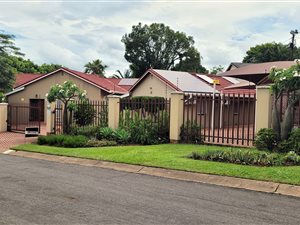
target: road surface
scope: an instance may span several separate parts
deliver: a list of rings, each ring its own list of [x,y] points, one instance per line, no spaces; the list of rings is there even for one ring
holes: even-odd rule
[[[296,198],[236,189],[204,184],[175,180],[145,175],[122,172],[99,168],[53,162],[6,155],[0,155],[0,224],[136,224],[189,224],[300,224],[300,198]]]

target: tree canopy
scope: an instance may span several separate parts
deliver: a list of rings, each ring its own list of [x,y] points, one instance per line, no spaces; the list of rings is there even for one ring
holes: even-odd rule
[[[119,78],[117,79],[126,78],[130,78],[132,77],[132,73],[131,70],[127,69],[122,73],[120,70],[115,71],[117,72],[110,77],[115,78]]]
[[[33,62],[29,59],[24,59],[23,57],[17,56],[9,56],[8,61],[9,59],[9,64],[10,64],[12,68],[14,68],[15,73],[39,73],[43,74],[52,72],[63,66],[57,64],[47,64],[45,63],[41,65],[38,65]]]
[[[14,55],[18,55],[20,56],[24,54],[22,53],[21,53],[19,48],[15,46],[14,40],[14,36],[9,34],[0,33],[0,91],[6,92],[12,89],[13,84],[15,79],[14,74],[14,70],[12,66],[10,65],[10,61],[9,57]]]
[[[289,46],[290,45],[285,45],[281,43],[271,42],[273,43],[266,43],[258,45],[255,46],[250,48],[246,53],[246,55],[243,60],[244,63],[260,63],[264,62],[281,61],[287,61],[297,59],[300,57],[300,50],[295,47],[293,57],[292,56],[292,52]]]
[[[174,70],[199,72],[205,70],[201,65],[201,57],[199,51],[194,46],[194,41],[193,37],[189,36],[182,32],[172,30],[170,27],[160,23],[153,23],[149,25],[144,25],[140,24],[132,26],[132,30],[130,34],[126,34],[121,38],[125,46],[125,59],[130,63],[130,68],[133,73],[133,77],[141,77],[145,71],[150,68],[161,69],[170,69]]]
[[[83,67],[85,67],[85,71],[84,71],[85,73],[96,74],[100,76],[104,77],[105,71],[105,70],[108,66],[104,64],[103,63],[100,59],[96,59],[96,60],[91,61],[93,62],[89,62]]]
[[[214,66],[210,71],[211,74],[216,74],[220,73],[224,71],[224,67],[221,65],[217,65],[219,66]]]

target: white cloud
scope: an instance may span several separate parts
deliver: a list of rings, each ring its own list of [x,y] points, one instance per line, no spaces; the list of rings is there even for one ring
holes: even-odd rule
[[[221,64],[226,67],[231,61],[241,61],[249,47],[265,42],[280,41],[286,41],[290,38],[289,30],[298,28],[297,13],[300,9],[300,5],[296,3],[249,3],[245,2],[235,3],[171,2],[125,3],[102,2],[98,3],[63,3],[57,2],[49,3],[0,3],[1,10],[0,19],[0,29],[17,35],[16,43],[29,58],[38,63],[58,63],[74,69],[83,70],[83,65],[93,59],[99,58],[109,66],[107,74],[112,73],[118,69],[122,71],[128,67],[128,63],[124,59],[124,47],[120,40],[124,34],[130,32],[131,26],[140,22],[144,23],[161,22],[169,25],[172,29],[182,31],[194,37],[196,46],[203,57],[202,64],[208,68]]]

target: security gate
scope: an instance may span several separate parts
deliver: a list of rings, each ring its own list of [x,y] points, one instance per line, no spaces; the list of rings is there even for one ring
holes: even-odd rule
[[[36,127],[41,128],[41,123],[44,119],[44,105],[42,104],[9,104],[8,107],[8,114],[7,129],[8,131],[12,131],[25,132],[25,128],[28,127]]]

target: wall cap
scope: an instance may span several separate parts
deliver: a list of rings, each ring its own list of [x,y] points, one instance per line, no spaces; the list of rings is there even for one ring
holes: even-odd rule
[[[0,103],[0,107],[2,105],[8,105],[8,103]]]
[[[256,86],[256,89],[270,89],[272,87],[270,86]]]
[[[121,96],[115,95],[107,95],[107,98],[121,98]]]
[[[176,92],[171,92],[171,95],[184,95],[184,92],[178,91],[174,91]]]

